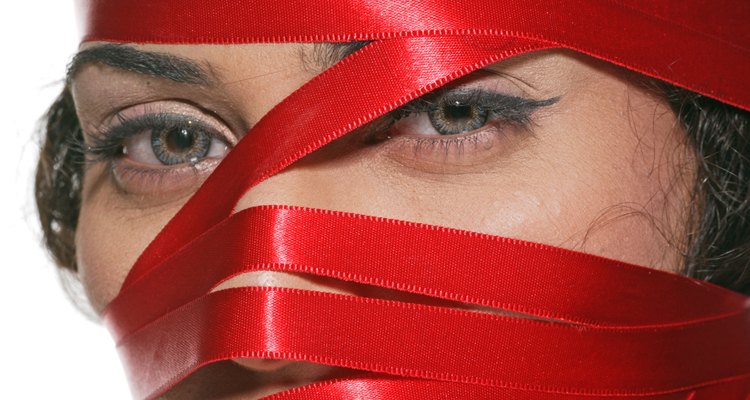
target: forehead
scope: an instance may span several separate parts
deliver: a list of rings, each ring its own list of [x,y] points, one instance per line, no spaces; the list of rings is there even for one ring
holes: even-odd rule
[[[297,43],[218,45],[175,45],[133,44],[121,45],[103,42],[83,43],[69,70],[69,79],[76,78],[79,73],[91,64],[102,64],[122,70],[109,72],[133,72],[181,83],[211,85],[237,83],[254,80],[277,80],[285,77],[287,73],[316,75],[367,44],[366,42],[332,43]],[[534,89],[534,80],[558,81],[565,79],[577,79],[596,70],[614,69],[606,63],[574,52],[561,50],[539,51],[522,54],[488,66],[484,70],[509,79],[516,77],[519,84],[529,81],[528,89]],[[362,78],[367,75],[367,71],[363,71]]]

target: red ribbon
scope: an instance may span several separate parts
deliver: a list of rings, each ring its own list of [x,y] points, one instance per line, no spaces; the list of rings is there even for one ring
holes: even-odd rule
[[[122,292],[108,307],[108,324],[117,341],[126,365],[140,366],[129,371],[136,387],[163,388],[207,362],[239,357],[296,359],[413,377],[479,384],[495,388],[498,395],[510,388],[530,388],[551,393],[646,396],[686,390],[745,377],[750,366],[749,326],[745,297],[708,284],[670,274],[543,245],[418,224],[319,210],[271,206],[242,210],[197,239]],[[486,305],[565,322],[553,323],[422,305],[280,288],[238,288],[206,294],[223,280],[243,272],[261,269],[309,273],[479,305]],[[199,271],[185,271],[186,266],[211,266]],[[524,368],[518,368],[517,360],[524,359]]]
[[[518,398],[550,399],[627,397],[649,399],[745,399],[750,392],[750,323],[747,298],[709,284],[648,269],[545,246],[450,229],[356,215],[281,206],[256,208],[232,214],[236,203],[248,189],[312,151],[383,114],[464,74],[516,54],[552,47],[570,48],[750,110],[750,98],[745,71],[750,62],[748,21],[750,5],[721,0],[708,5],[682,1],[639,2],[580,0],[563,3],[550,1],[391,1],[293,0],[282,2],[207,0],[155,1],[89,0],[86,40],[168,43],[220,43],[375,40],[371,44],[324,72],[277,105],[253,128],[137,260],[118,296],[105,311],[105,320],[115,336],[137,398],[156,398],[203,364],[238,357],[284,358],[350,367],[381,374],[312,385],[273,396],[279,399],[338,398]],[[220,282],[242,272],[259,269],[304,272],[460,302],[506,309],[558,322],[550,322],[427,305],[279,288],[241,288],[208,293]],[[278,135],[278,126],[299,135]]]

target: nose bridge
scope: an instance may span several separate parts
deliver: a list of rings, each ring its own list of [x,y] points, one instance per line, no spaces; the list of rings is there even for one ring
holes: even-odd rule
[[[369,214],[376,211],[376,206],[384,195],[381,184],[372,175],[370,165],[361,158],[352,160],[345,157],[334,157],[325,152],[325,148],[299,161],[251,188],[242,196],[235,207],[234,213],[258,205],[288,205],[365,214]]]
[[[337,206],[325,197],[327,183],[325,177],[302,168],[290,168],[269,178],[247,191],[240,199],[235,207],[234,213],[254,206],[267,205],[291,205],[324,208]],[[221,283],[214,291],[237,287],[251,286],[274,287],[309,290],[341,294],[354,294],[348,287],[346,283],[331,279],[277,271],[260,270],[241,274]],[[273,372],[279,374],[291,373],[289,368],[294,365],[298,369],[303,363],[287,360],[237,358],[232,360],[236,364],[257,372]],[[325,371],[331,367],[319,366]]]
[[[319,190],[314,189],[321,183],[319,178],[300,169],[290,168],[271,177],[251,188],[242,196],[235,207],[236,212],[255,206],[262,205],[288,205],[307,206],[313,203],[319,203]]]
[[[322,199],[320,194],[326,191],[320,189],[324,184],[318,175],[298,168],[290,168],[267,179],[254,187],[250,188],[240,199],[235,207],[234,213],[251,207],[265,205],[289,205],[321,208],[326,206],[326,200]],[[273,271],[254,271],[237,276],[221,284],[217,289],[242,286],[269,286],[337,292],[341,291],[315,282],[310,278],[295,274]]]

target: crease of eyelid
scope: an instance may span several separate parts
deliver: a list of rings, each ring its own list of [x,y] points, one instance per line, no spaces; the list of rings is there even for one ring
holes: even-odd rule
[[[219,112],[206,108],[197,103],[183,99],[174,99],[166,98],[158,101],[158,103],[174,102],[191,107],[195,109],[189,114],[181,114],[183,115],[193,117],[202,121],[206,117],[214,120],[226,128],[231,133],[231,137],[227,137],[228,143],[232,146],[236,145],[237,143],[246,132],[245,125],[240,125],[235,122],[226,120]],[[99,140],[98,136],[105,137],[107,132],[115,126],[126,123],[134,117],[125,117],[122,113],[134,106],[120,108],[115,110],[102,120],[99,124],[90,126],[88,129],[82,129],[85,136],[92,140]],[[151,103],[140,105],[147,109],[153,107],[155,108],[135,118],[142,117],[148,114],[160,114],[165,112],[158,109]],[[243,135],[238,135],[237,131],[241,131]]]
[[[521,90],[525,90],[518,85],[520,84],[535,91],[541,90],[536,86],[517,76],[507,72],[498,69],[497,67],[490,66],[481,69],[481,71],[486,72],[499,77],[503,78],[507,78],[513,84]]]
[[[198,114],[203,114],[215,120],[219,123],[227,128],[232,134],[231,141],[232,147],[241,139],[254,124],[247,125],[240,120],[231,120],[225,117],[225,113],[220,112],[206,107],[197,102],[182,98],[165,98],[157,101],[160,102],[177,102],[183,105],[187,105],[195,109]],[[119,123],[123,123],[125,119],[120,113],[131,107],[125,107],[115,111],[115,114],[109,118],[115,117],[119,118]],[[106,132],[105,126],[112,121],[105,119],[103,122],[94,128],[96,132]],[[227,103],[224,108],[228,109],[233,106]],[[226,100],[224,97],[220,100]],[[151,113],[157,113],[155,110]]]

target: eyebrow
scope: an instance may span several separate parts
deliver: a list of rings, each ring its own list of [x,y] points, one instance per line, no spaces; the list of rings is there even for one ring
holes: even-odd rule
[[[120,44],[105,44],[80,51],[74,56],[67,69],[67,81],[70,82],[83,67],[92,63],[99,63],[120,69],[141,74],[157,77],[179,83],[202,85],[208,86],[212,84],[211,74],[205,69],[194,61],[178,56],[170,54],[138,50],[132,47]]]
[[[97,46],[78,52],[69,64],[67,70],[67,82],[71,81],[87,64],[98,63],[128,71],[169,80],[179,83],[194,84],[208,86],[212,85],[211,74],[204,68],[195,62],[186,58],[170,54],[144,51],[122,44],[115,44],[111,43]],[[330,66],[367,45],[369,41],[353,41],[355,42],[331,43],[316,43],[312,56],[313,63],[324,68]]]
[[[124,44],[108,43],[86,49],[77,53],[67,67],[66,82],[70,83],[75,76],[87,65],[93,63],[99,63],[119,69],[173,81],[179,83],[209,86],[214,84],[213,74],[196,62],[184,57],[166,53],[143,51]],[[311,61],[320,67],[327,68],[366,46],[371,41],[354,41],[334,43],[315,43],[311,55]],[[483,68],[484,71],[500,76],[510,76],[491,68]],[[513,77],[531,88],[536,89],[525,81]],[[303,63],[305,58],[303,53]]]

